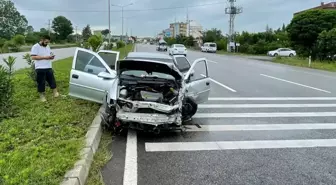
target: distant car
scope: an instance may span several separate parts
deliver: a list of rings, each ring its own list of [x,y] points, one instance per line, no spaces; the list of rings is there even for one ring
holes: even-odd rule
[[[279,49],[271,51],[270,51],[266,54],[269,56],[277,57],[275,56],[284,56],[291,57],[296,56],[296,51],[293,50],[288,48],[279,48]]]
[[[173,44],[168,50],[169,55],[182,55],[187,56],[187,51],[186,47],[182,44]]]
[[[208,43],[204,43],[202,47],[201,45],[201,51],[203,52],[207,52],[216,53],[217,49],[217,47],[216,43],[206,42]]]
[[[153,45],[155,43],[151,41],[150,44],[151,45]]]
[[[168,47],[167,49],[167,43],[165,42],[159,42],[159,43],[156,49],[158,51],[167,51]]]

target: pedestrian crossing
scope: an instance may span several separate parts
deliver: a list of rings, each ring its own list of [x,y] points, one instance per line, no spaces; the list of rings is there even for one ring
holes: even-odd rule
[[[331,136],[330,132],[336,132],[336,97],[235,97],[227,98],[219,97],[209,98],[208,103],[199,105],[198,111],[194,116],[191,124],[187,126],[186,134],[207,133],[207,138],[202,141],[199,136],[194,142],[192,135],[186,139],[180,138],[176,140],[172,139],[164,140],[148,140],[144,143],[146,152],[162,152],[185,151],[203,151],[265,149],[302,148],[329,147],[336,147],[336,134]],[[211,135],[216,135],[215,141],[210,141]],[[252,135],[247,141],[246,136]],[[228,141],[228,135],[233,136]],[[258,138],[254,132],[258,132]],[[277,135],[273,139],[272,135]],[[217,138],[223,136],[224,139]],[[319,133],[314,135],[315,131]]]

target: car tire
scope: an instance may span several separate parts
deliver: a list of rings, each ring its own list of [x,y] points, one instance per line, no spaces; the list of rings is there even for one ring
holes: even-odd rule
[[[272,56],[277,57],[279,55],[276,53]]]
[[[189,98],[187,98],[183,106],[182,111],[182,121],[186,121],[190,119],[196,114],[198,107],[197,103],[191,99]]]
[[[289,57],[293,57],[294,56],[291,52],[289,55]]]
[[[187,57],[186,53],[184,56]]]

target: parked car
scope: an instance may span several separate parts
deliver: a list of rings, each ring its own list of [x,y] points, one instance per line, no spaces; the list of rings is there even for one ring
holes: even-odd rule
[[[196,113],[198,104],[206,102],[208,99],[210,91],[210,80],[208,73],[207,60],[203,58],[196,59],[187,72],[183,75],[174,62],[151,59],[147,59],[140,56],[136,57],[135,53],[130,53],[125,59],[117,60],[120,52],[104,50],[97,53],[83,48],[77,48],[74,55],[69,84],[69,95],[78,98],[103,104],[105,111],[102,116],[104,126],[114,131],[118,131],[126,128],[130,128],[158,133],[164,129],[172,130],[175,129],[182,129],[184,121],[188,120]],[[196,78],[190,74],[196,68],[203,71],[206,76],[201,76]],[[156,56],[155,53],[151,56]]]
[[[209,52],[216,53],[217,49],[217,47],[216,43],[207,42],[205,43],[201,46],[201,51],[204,52]]]
[[[156,49],[158,51],[167,51],[167,43],[164,41],[160,41]]]
[[[293,50],[288,48],[279,48],[279,49],[271,51],[270,51],[266,54],[269,56],[277,57],[275,56],[286,56],[291,57],[296,56],[296,51]]]
[[[182,55],[187,56],[187,51],[186,47],[182,44],[173,44],[168,50],[169,55]]]

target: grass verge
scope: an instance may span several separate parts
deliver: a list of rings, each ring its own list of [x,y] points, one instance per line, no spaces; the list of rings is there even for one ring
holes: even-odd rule
[[[276,63],[278,63],[295,66],[304,67],[309,68],[309,66],[308,59],[301,58],[295,57],[277,57],[272,60],[272,61]],[[335,62],[331,63],[325,62],[312,61],[311,63],[311,67],[310,68],[324,70],[329,71],[336,72],[336,64]]]
[[[109,146],[110,146],[112,139],[110,138],[112,138],[110,134],[105,132],[102,137],[99,147],[94,157],[94,160],[91,166],[88,179],[87,181],[87,185],[104,185],[103,179],[101,173],[101,168],[111,159],[112,155],[111,151]],[[124,50],[126,52],[121,52],[119,56],[120,59],[124,58],[127,54],[129,52],[133,51],[134,47],[134,44],[128,44],[130,45],[126,45],[126,47],[117,49],[113,47],[113,50],[118,51],[122,51]]]
[[[15,92],[14,102],[16,107],[18,107],[18,113],[17,117],[5,120],[0,123],[0,184],[9,185],[57,185],[62,181],[66,171],[72,168],[74,164],[79,158],[79,153],[83,146],[86,132],[97,112],[99,105],[85,101],[73,99],[66,96],[62,96],[56,99],[52,99],[51,90],[47,89],[47,96],[48,102],[44,103],[39,101],[35,85],[31,79],[27,77],[27,68],[16,72],[14,76]],[[63,95],[68,94],[69,80],[72,58],[68,58],[53,63],[54,69],[59,91]]]

